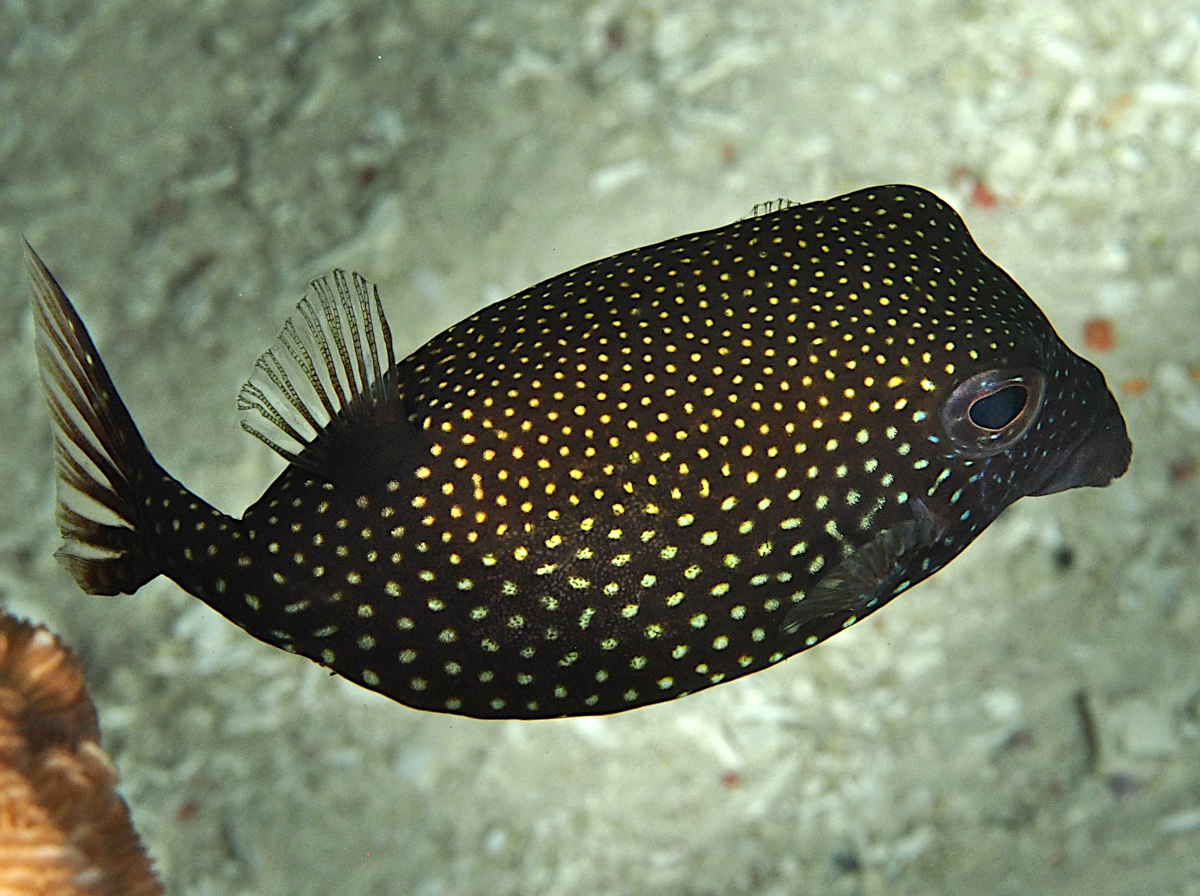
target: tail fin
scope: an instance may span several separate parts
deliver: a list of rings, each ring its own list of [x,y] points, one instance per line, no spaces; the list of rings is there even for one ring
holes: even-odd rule
[[[31,301],[36,330],[36,347],[42,381],[54,426],[58,505],[58,523],[65,542],[55,555],[85,592],[96,594],[132,593],[161,572],[147,554],[137,527],[139,496],[147,490],[139,485],[148,476],[162,475],[116,390],[83,323],[58,283],[27,241],[25,255],[31,286]]]

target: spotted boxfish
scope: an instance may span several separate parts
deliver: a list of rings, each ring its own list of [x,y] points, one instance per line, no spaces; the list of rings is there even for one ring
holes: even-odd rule
[[[767,668],[844,630],[944,566],[1017,498],[1109,483],[1124,473],[1132,456],[1124,420],[1100,370],[1068,349],[1027,294],[976,246],[960,216],[933,194],[912,186],[880,186],[820,202],[779,205],[724,227],[675,238],[578,267],[482,309],[397,362],[376,286],[338,269],[316,281],[238,396],[243,426],[280,454],[288,466],[239,520],[214,509],[164,470],[149,452],[73,306],[38,256],[28,248],[38,356],[54,427],[62,562],[85,592],[130,593],[163,574],[251,634],[411,707],[488,718],[532,718],[611,713],[683,696]]]

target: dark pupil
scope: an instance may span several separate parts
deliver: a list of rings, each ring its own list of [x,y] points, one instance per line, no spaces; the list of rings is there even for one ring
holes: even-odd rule
[[[1026,388],[1019,385],[1011,385],[975,401],[969,408],[968,415],[972,423],[981,428],[992,430],[999,430],[1011,423],[1017,418],[1025,406],[1027,398]]]

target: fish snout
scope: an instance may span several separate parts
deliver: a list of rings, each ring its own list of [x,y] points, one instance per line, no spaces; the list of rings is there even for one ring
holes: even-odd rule
[[[1131,459],[1132,446],[1127,433],[1125,421],[1110,394],[1111,409],[1102,418],[1103,423],[1081,440],[1040,486],[1029,494],[1036,496],[1047,495],[1078,487],[1104,487],[1127,472]]]

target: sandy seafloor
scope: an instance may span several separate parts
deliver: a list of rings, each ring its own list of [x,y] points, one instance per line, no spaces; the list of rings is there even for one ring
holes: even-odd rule
[[[404,3],[6,1],[0,5],[0,601],[49,624],[82,654],[128,802],[171,895],[341,894],[632,896],[723,894],[1200,894],[1200,376],[1200,3],[1100,0],[758,0],[414,0]],[[1067,341],[1103,366],[1122,403],[1136,448],[1132,471],[1114,487],[1021,501],[947,569],[852,630],[771,670],[672,704],[586,721],[488,723],[410,711],[254,640],[163,579],[128,598],[87,598],[56,565],[48,418],[38,391],[18,242],[26,233],[74,297],[149,444],[166,467],[218,507],[238,515],[274,477],[281,463],[237,428],[234,394],[312,277],[341,263],[378,281],[402,352],[486,303],[581,262],[658,239],[723,224],[780,195],[805,201],[896,180],[929,186],[961,210],[980,244],[1034,296]],[[1111,320],[1116,346],[1102,352],[1084,347],[1085,321]]]

